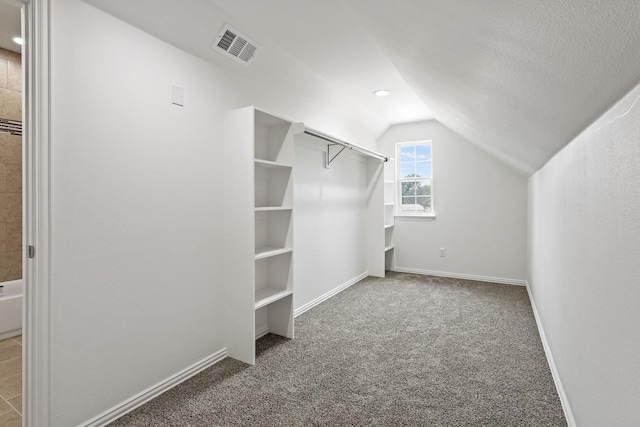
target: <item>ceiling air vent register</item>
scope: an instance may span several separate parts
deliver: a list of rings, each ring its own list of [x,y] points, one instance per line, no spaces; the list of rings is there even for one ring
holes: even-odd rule
[[[223,28],[212,47],[217,51],[245,65],[249,63],[254,56],[258,46],[257,44],[249,38],[227,24]]]

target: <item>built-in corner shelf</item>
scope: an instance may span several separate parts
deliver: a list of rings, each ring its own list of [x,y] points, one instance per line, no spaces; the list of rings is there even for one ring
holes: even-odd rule
[[[226,333],[225,337],[228,356],[250,364],[255,364],[255,348],[256,330],[263,330],[292,339],[294,329],[293,318],[293,222],[294,212],[293,191],[294,151],[293,122],[268,114],[251,107],[225,112],[225,159],[224,164],[225,176],[233,178],[232,184],[225,185],[225,199],[231,201],[225,208],[225,227],[231,230],[225,238],[225,248],[224,255],[226,272],[225,290],[229,302],[225,306]]]
[[[268,168],[292,168],[292,165],[271,161],[259,159],[254,159],[255,163],[257,167]]]
[[[283,207],[278,206],[274,207],[256,207],[254,208],[256,212],[260,212],[277,211],[290,211],[293,209],[290,207]]]
[[[268,306],[268,305],[284,298],[288,296],[293,294],[293,290],[285,290],[269,287],[264,288],[255,290],[255,310]]]
[[[392,179],[384,179],[384,240],[385,270],[393,270],[395,265],[395,248],[393,236],[395,232],[395,217],[394,219],[396,196],[396,182]],[[385,170],[384,176],[391,177],[395,175],[394,169],[394,162],[386,162],[384,166]]]
[[[292,252],[294,250],[291,248],[278,248],[267,247],[263,248],[256,249],[255,254],[255,260],[263,259],[283,254]]]

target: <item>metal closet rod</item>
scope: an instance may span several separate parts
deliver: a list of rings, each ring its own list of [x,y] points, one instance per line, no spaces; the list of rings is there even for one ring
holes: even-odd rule
[[[388,158],[381,154],[363,147],[343,141],[318,131],[311,128],[305,127],[304,133],[324,140],[331,143],[340,145],[352,150],[357,151],[361,153],[385,162],[387,162]]]

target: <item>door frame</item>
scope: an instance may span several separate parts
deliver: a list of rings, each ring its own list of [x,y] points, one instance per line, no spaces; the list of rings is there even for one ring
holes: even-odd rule
[[[23,321],[23,427],[51,426],[51,376],[50,365],[51,361],[50,268],[50,12],[51,0],[15,0],[22,8],[22,28],[24,43],[22,51],[23,73],[23,174],[24,194],[23,207],[25,212],[23,245],[24,253],[23,271],[25,279]],[[35,248],[34,256],[29,258],[28,247]]]

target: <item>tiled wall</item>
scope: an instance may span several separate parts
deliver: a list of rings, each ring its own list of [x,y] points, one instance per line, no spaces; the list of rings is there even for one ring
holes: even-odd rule
[[[22,275],[22,137],[0,131],[0,282],[20,279]],[[21,59],[19,54],[0,48],[0,118],[22,121],[21,69]]]

